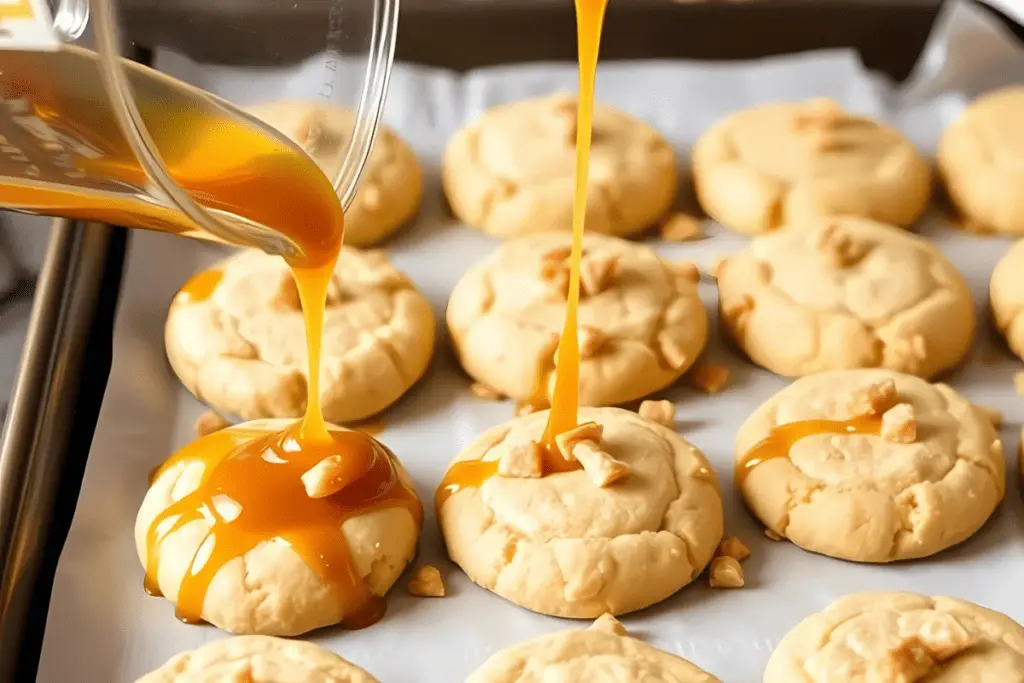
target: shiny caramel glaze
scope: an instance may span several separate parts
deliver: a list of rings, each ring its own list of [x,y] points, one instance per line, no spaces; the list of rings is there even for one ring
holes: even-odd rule
[[[548,420],[542,438],[544,476],[581,469],[578,461],[565,457],[555,444],[555,436],[577,427],[579,383],[578,312],[583,235],[585,224],[589,162],[593,120],[594,90],[601,32],[607,0],[575,0],[578,38],[579,94],[577,105],[576,148],[577,152],[573,212],[573,231],[570,261],[570,273],[565,323],[556,353],[555,384],[551,399]],[[477,488],[497,473],[497,461],[462,461],[453,464],[446,473],[436,493],[435,504],[439,509],[455,492],[467,488]],[[537,381],[540,387],[547,387],[545,375]],[[528,402],[538,406],[547,403],[542,399]]]
[[[817,435],[833,435],[856,434],[876,435],[880,434],[881,418],[874,416],[861,416],[843,421],[819,419],[792,422],[773,427],[768,436],[757,443],[737,462],[735,469],[735,478],[737,486],[742,486],[752,470],[766,461],[782,458],[789,458],[792,447],[801,439]]]
[[[452,464],[444,476],[435,494],[435,508],[439,509],[452,495],[463,489],[480,487],[493,476],[497,474],[498,460],[464,460]]]
[[[177,296],[182,303],[199,303],[210,298],[223,277],[223,272],[215,267],[196,274],[183,285]]]
[[[294,423],[282,432],[244,426],[217,431],[186,446],[163,465],[156,477],[187,463],[200,462],[205,466],[198,488],[165,508],[152,522],[146,536],[146,579],[148,591],[156,593],[161,541],[190,522],[205,520],[210,528],[180,585],[176,615],[187,623],[200,621],[206,592],[215,575],[226,563],[241,557],[261,543],[276,538],[284,539],[318,576],[333,587],[343,610],[345,626],[356,628],[374,623],[384,614],[384,599],[373,595],[353,565],[342,526],[346,520],[379,509],[398,507],[406,509],[418,524],[422,525],[422,506],[415,492],[403,483],[392,454],[376,440],[357,431],[330,429],[327,443],[314,442],[300,437],[301,423]],[[304,488],[301,475],[326,457],[341,454],[342,469],[335,477],[342,490],[326,498],[309,498]]]

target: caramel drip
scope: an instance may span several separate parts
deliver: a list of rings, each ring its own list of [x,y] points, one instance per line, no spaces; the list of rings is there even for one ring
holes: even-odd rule
[[[210,298],[222,279],[224,273],[219,269],[213,268],[202,271],[191,278],[183,285],[179,292],[178,297],[182,304],[199,303]]]
[[[843,421],[826,420],[820,419],[792,422],[773,427],[767,436],[751,448],[737,464],[735,470],[736,486],[742,486],[753,469],[770,460],[790,457],[790,451],[797,442],[806,437],[831,434],[838,435],[855,434],[876,435],[880,433],[881,419],[874,416],[862,416]]]
[[[375,622],[384,613],[383,599],[373,595],[354,567],[342,528],[347,519],[379,509],[399,507],[407,510],[420,525],[423,509],[415,493],[402,483],[392,456],[381,444],[359,432],[330,430],[326,444],[304,439],[300,422],[279,433],[243,428],[221,430],[188,445],[165,463],[159,474],[195,461],[205,465],[199,488],[168,506],[152,523],[146,537],[147,558],[146,589],[154,593],[160,560],[160,545],[168,535],[193,522],[204,521],[209,530],[182,580],[177,601],[177,616],[185,622],[199,622],[208,586],[221,568],[266,541],[279,537],[289,544],[321,579],[333,586],[344,613],[346,627],[360,627]],[[342,454],[343,471],[337,475],[343,486],[338,493],[318,500],[307,496],[300,476],[327,456]]]
[[[497,474],[498,460],[466,460],[454,463],[447,471],[435,494],[435,508],[439,510],[450,497],[461,490],[469,488],[479,488],[488,480]]]
[[[304,318],[308,352],[308,365],[307,406],[301,422],[299,432],[301,438],[317,444],[329,444],[331,439],[321,411],[320,381],[320,349],[322,341],[327,292],[340,249],[340,244],[333,255],[323,264],[311,267],[292,265]]]
[[[577,104],[575,189],[573,204],[573,230],[570,260],[570,273],[565,322],[556,353],[555,383],[548,418],[542,438],[544,475],[567,472],[582,469],[577,460],[566,458],[556,446],[555,436],[577,427],[579,383],[578,314],[583,235],[585,224],[588,177],[593,118],[595,81],[601,33],[607,0],[575,0],[578,39],[579,93]],[[497,461],[462,461],[453,464],[446,473],[435,495],[435,504],[438,509],[455,493],[466,488],[478,488],[497,472]],[[538,377],[538,397],[527,403],[536,406],[545,405],[546,374]]]
[[[565,323],[557,350],[556,376],[549,417],[542,440],[546,446],[545,467],[550,472],[570,471],[579,467],[577,461],[566,459],[554,446],[555,436],[577,427],[579,383],[578,312],[583,236],[585,224],[590,151],[592,133],[595,83],[600,40],[607,0],[575,0],[578,39],[579,93],[577,104],[575,188],[573,206],[573,230],[570,260],[570,273]]]

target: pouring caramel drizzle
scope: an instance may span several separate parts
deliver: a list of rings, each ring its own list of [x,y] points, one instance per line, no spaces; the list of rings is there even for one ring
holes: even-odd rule
[[[570,261],[570,273],[565,322],[556,353],[555,382],[548,419],[542,438],[544,475],[574,471],[582,468],[576,460],[566,458],[555,445],[555,437],[577,427],[579,383],[578,314],[583,235],[585,224],[589,163],[592,134],[595,84],[599,48],[604,16],[608,0],[575,0],[578,39],[579,93],[577,104],[575,190],[573,202],[572,238]],[[460,461],[449,468],[436,492],[435,503],[438,508],[454,493],[465,488],[477,488],[497,473],[497,461]]]
[[[156,476],[184,462],[200,462],[205,467],[198,488],[170,505],[152,521],[146,535],[146,589],[157,594],[161,544],[168,536],[191,522],[204,520],[208,530],[179,586],[177,616],[187,622],[200,621],[208,586],[222,567],[264,543],[278,538],[289,545],[334,590],[342,610],[344,626],[355,628],[370,625],[383,616],[384,599],[373,595],[354,565],[342,527],[347,519],[385,508],[406,508],[418,525],[422,525],[422,506],[414,491],[403,484],[390,451],[364,432],[329,429],[322,415],[320,401],[320,356],[327,292],[342,244],[343,220],[340,204],[331,185],[314,164],[292,165],[296,175],[311,168],[300,184],[290,175],[287,191],[291,198],[291,185],[301,185],[300,200],[282,210],[279,198],[284,191],[268,185],[256,170],[215,188],[206,205],[228,204],[245,196],[249,216],[289,236],[299,247],[302,255],[289,262],[297,287],[304,318],[309,360],[306,410],[303,418],[280,432],[242,427],[218,431],[188,445],[167,461]],[[341,489],[325,498],[310,498],[300,477],[323,459],[340,454],[343,471],[331,478]],[[198,302],[210,297],[224,275],[216,268],[195,275],[180,291],[187,301]],[[203,175],[195,164],[186,169],[194,175]],[[290,162],[285,158],[278,160],[283,167]]]
[[[855,434],[880,435],[881,419],[876,416],[859,416],[848,420],[843,421],[819,419],[792,422],[773,427],[767,436],[752,447],[736,464],[735,477],[737,485],[741,487],[754,468],[770,460],[790,457],[791,450],[798,441],[811,436],[832,434],[837,435]]]

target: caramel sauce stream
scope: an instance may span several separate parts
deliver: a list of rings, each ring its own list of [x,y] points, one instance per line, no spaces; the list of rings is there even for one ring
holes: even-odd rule
[[[541,442],[544,450],[544,475],[581,469],[579,463],[564,457],[555,444],[555,437],[577,427],[579,384],[578,313],[583,236],[585,224],[590,152],[592,136],[595,82],[602,27],[608,0],[575,0],[578,42],[579,90],[577,105],[575,188],[573,202],[570,273],[565,322],[558,346],[554,388],[548,419]],[[493,461],[463,461],[454,464],[449,468],[436,492],[435,504],[438,508],[452,495],[463,488],[477,488],[497,473],[497,463]]]
[[[790,451],[797,442],[807,437],[828,434],[840,435],[851,434],[879,435],[882,421],[877,416],[861,416],[843,421],[818,419],[792,422],[773,427],[768,436],[757,443],[736,463],[735,478],[737,486],[742,486],[752,471],[761,464],[771,460],[790,457]]]
[[[382,508],[404,508],[420,526],[423,508],[416,494],[401,481],[392,453],[364,432],[328,429],[320,407],[320,356],[327,291],[341,247],[343,231],[342,209],[330,183],[311,163],[305,167],[313,172],[262,176],[258,168],[217,184],[213,180],[223,164],[223,160],[203,174],[196,158],[190,158],[187,188],[208,188],[207,205],[246,202],[246,215],[294,239],[303,255],[289,263],[296,282],[304,318],[309,358],[307,407],[302,419],[277,432],[244,427],[222,430],[191,443],[169,459],[155,476],[188,462],[200,462],[205,466],[198,488],[168,506],[152,522],[146,536],[146,589],[157,595],[161,545],[168,535],[193,522],[203,522],[209,528],[179,587],[176,616],[187,622],[199,622],[209,585],[222,568],[262,544],[279,538],[293,549],[316,574],[334,589],[347,627],[358,628],[374,623],[384,614],[384,599],[372,594],[353,562],[342,527],[348,519]],[[333,477],[341,489],[327,498],[314,499],[307,496],[301,476],[326,457],[341,454],[342,471]],[[195,303],[210,297],[221,280],[222,272],[213,268],[195,275],[178,294]],[[260,143],[258,139],[229,141],[221,158]]]

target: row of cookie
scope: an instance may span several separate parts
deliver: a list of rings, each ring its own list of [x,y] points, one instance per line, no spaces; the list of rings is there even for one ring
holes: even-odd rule
[[[581,467],[556,473],[545,468],[540,443],[547,415],[537,412],[482,432],[453,460],[436,494],[437,516],[449,556],[476,583],[515,604],[539,613],[578,618],[634,612],[666,599],[697,578],[710,563],[712,585],[716,585],[716,564],[744,558],[742,546],[723,544],[722,500],[716,477],[705,457],[667,425],[618,408],[583,408],[578,415],[583,424],[555,439],[563,456],[573,456]],[[851,370],[803,377],[767,401],[741,426],[736,439],[736,481],[748,505],[770,531],[810,551],[861,562],[890,562],[932,555],[969,538],[996,509],[1006,489],[1002,446],[989,419],[948,386],[885,370]],[[236,633],[295,635],[345,619],[343,604],[323,578],[308,570],[290,544],[270,541],[249,551],[235,570],[218,572],[195,617]],[[346,527],[345,536],[370,591],[384,595],[416,551],[416,533],[400,516],[373,521],[371,527]],[[140,541],[139,556],[158,578],[160,591],[173,602],[181,601],[189,561],[206,541],[206,523],[198,516],[194,528],[171,529],[152,549]],[[143,539],[164,509],[198,482],[179,471],[161,471],[141,507],[135,530]],[[972,667],[998,663],[1006,653],[979,653],[993,662],[973,661]],[[259,581],[259,600],[246,599],[250,581]],[[720,583],[724,588],[742,585],[741,581]],[[389,543],[373,542],[383,532]]]
[[[722,326],[754,363],[780,375],[796,377],[822,371],[864,367],[881,367],[929,378],[954,368],[968,353],[976,326],[974,302],[964,278],[930,242],[906,231],[858,218],[824,218],[762,235],[716,266]],[[172,366],[187,388],[220,413],[248,419],[300,416],[305,403],[305,337],[295,284],[282,260],[247,250],[216,266],[220,283],[204,298],[195,297],[187,283],[170,308],[166,332],[167,350]],[[699,269],[692,263],[668,264],[643,244],[592,233],[584,237],[579,315],[581,405],[619,405],[668,387],[693,365],[708,341],[708,316],[698,295]],[[544,406],[555,377],[555,353],[564,318],[570,234],[550,232],[508,240],[466,272],[451,293],[446,318],[454,350],[481,392]],[[435,324],[430,304],[381,252],[343,249],[328,299],[321,359],[324,417],[338,424],[372,417],[398,399],[425,372],[434,348]],[[991,299],[996,321],[1018,354],[1024,353],[1024,242],[1010,249],[992,274]]]
[[[905,593],[861,593],[840,598],[821,612],[805,618],[783,638],[768,660],[763,683],[790,683],[807,680],[853,683],[859,681],[913,682],[928,679],[1016,682],[1024,668],[1024,628],[1005,615],[962,600]],[[623,625],[608,614],[596,620],[588,629],[554,633],[499,651],[468,677],[465,683],[517,683],[528,670],[530,681],[614,681],[618,683],[640,683],[654,680],[681,683],[720,683],[719,679],[681,658],[632,638]],[[136,683],[195,683],[213,680],[255,680],[267,683],[302,680],[308,683],[376,683],[378,679],[333,653],[309,643],[258,636],[243,636],[215,642],[177,656]]]
[[[923,213],[933,189],[931,169],[910,141],[896,129],[846,111],[830,99],[816,99],[803,102],[770,104],[734,113],[713,126],[694,144],[693,177],[699,202],[709,216],[735,231],[755,235],[789,224],[842,213],[906,227]],[[503,238],[570,227],[575,166],[576,101],[572,96],[561,94],[495,107],[456,133],[446,146],[442,168],[443,188],[456,218],[485,232]],[[1013,130],[1024,114],[1024,88],[1009,88],[977,100],[945,131],[938,148],[939,170],[952,201],[974,230],[1024,235],[1024,205],[1015,199],[1024,189],[1017,167],[1024,154]],[[624,236],[640,232],[665,216],[675,201],[678,167],[671,145],[648,124],[607,106],[597,106],[594,119],[587,218],[587,231]],[[353,203],[346,215],[346,244],[365,247],[385,239],[417,212],[423,192],[423,175],[413,151],[392,131],[382,126]],[[341,162],[353,118],[347,110],[299,102],[274,102],[250,111],[298,142],[332,178]]]
[[[557,436],[553,447],[543,446],[546,410],[483,431],[455,457],[435,491],[437,517],[448,555],[475,583],[522,607],[544,614],[577,618],[633,612],[665,600],[696,579],[710,565],[712,586],[742,587],[742,547],[723,542],[723,505],[718,479],[704,455],[675,431],[674,409],[660,413],[642,408],[639,414],[617,408],[581,408],[578,427]],[[882,368],[817,373],[797,380],[758,408],[736,432],[735,482],[749,508],[772,534],[813,552],[851,561],[885,563],[929,556],[967,540],[988,520],[1006,494],[1004,451],[990,418],[948,386]],[[222,572],[192,616],[229,631],[270,635],[295,635],[345,619],[344,609],[323,598],[326,580],[309,571],[288,544],[270,545],[249,558],[249,573],[259,578],[260,601],[234,599],[248,591],[243,574]],[[162,593],[178,606],[189,564],[206,537],[200,515],[184,534],[154,535],[155,526],[176,499],[201,482],[184,477],[180,459],[175,467],[161,469],[141,506],[136,528],[140,557]],[[386,593],[415,552],[419,527],[400,509],[396,516],[351,540],[353,556],[363,558],[374,594]],[[291,568],[292,577],[273,568],[275,563]],[[372,543],[386,529],[388,544]],[[227,428],[244,437],[246,425]]]

